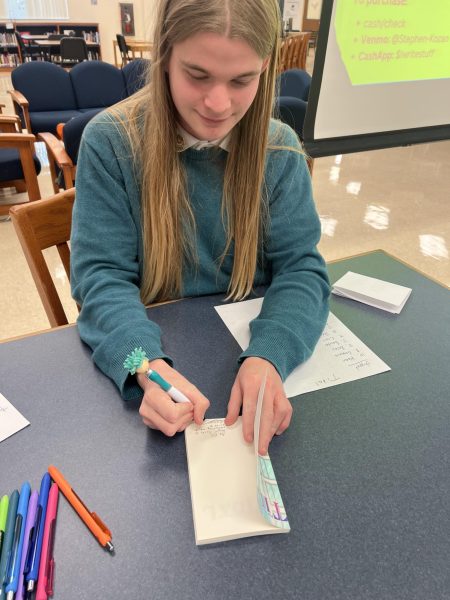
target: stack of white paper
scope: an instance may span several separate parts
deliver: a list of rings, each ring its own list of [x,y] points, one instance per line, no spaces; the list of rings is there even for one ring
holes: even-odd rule
[[[332,292],[337,295],[349,298],[392,313],[398,314],[403,308],[412,291],[411,288],[406,287],[349,271],[333,285]]]

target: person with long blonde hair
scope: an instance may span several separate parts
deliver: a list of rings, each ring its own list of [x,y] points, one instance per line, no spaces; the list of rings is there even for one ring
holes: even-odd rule
[[[309,173],[297,137],[289,127],[272,118],[279,46],[280,18],[277,0],[161,0],[158,7],[152,63],[146,84],[138,93],[94,118],[84,132],[78,160],[72,234],[72,294],[81,307],[78,325],[81,338],[93,349],[93,360],[118,386],[124,399],[142,397],[140,413],[145,424],[170,436],[185,429],[193,420],[200,425],[210,402],[176,370],[161,345],[159,327],[146,316],[145,304],[188,296],[225,292],[229,300],[242,300],[258,285],[268,285],[260,314],[251,324],[251,342],[239,359],[239,368],[230,395],[226,424],[234,424],[242,408],[244,438],[251,442],[258,387],[267,372],[259,451],[264,455],[274,434],[281,434],[290,424],[292,407],[284,392],[282,382],[292,370],[310,356],[327,320],[329,287],[325,265],[316,247],[320,236],[320,225],[312,198]],[[165,392],[143,374],[129,376],[122,366],[125,358],[135,347],[142,347],[153,368],[186,395],[191,403],[175,404]]]

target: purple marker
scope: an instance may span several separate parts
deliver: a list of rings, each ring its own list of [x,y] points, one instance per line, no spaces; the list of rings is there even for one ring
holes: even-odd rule
[[[24,535],[24,539],[20,567],[18,588],[15,596],[15,600],[23,600],[24,592],[24,575],[23,573],[28,552],[29,542],[32,535],[32,529],[35,524],[35,519],[37,510],[38,498],[39,494],[35,490],[30,497],[28,508],[27,517]]]

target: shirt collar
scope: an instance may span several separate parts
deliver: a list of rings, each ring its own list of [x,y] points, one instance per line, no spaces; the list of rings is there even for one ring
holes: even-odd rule
[[[227,134],[224,138],[210,141],[204,141],[200,140],[188,133],[185,129],[178,125],[177,130],[177,150],[180,152],[190,148],[197,150],[214,147],[219,147],[228,152],[228,148],[230,139],[230,134]]]

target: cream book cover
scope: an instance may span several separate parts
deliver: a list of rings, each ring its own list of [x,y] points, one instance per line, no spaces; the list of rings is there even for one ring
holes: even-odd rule
[[[188,466],[196,544],[201,545],[257,535],[281,533],[287,533],[290,528],[269,455],[261,456],[257,453],[260,416],[264,392],[264,383],[259,394],[255,424],[254,444],[248,444],[243,440],[241,416],[231,428],[226,426],[223,419],[208,419],[200,426],[192,424],[185,431]]]

